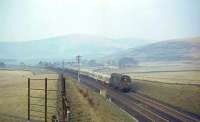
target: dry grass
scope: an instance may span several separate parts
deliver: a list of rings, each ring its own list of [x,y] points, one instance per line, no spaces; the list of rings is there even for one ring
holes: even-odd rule
[[[74,80],[68,78],[65,80],[70,81],[67,84],[67,92],[69,96],[70,100],[71,114],[72,112],[71,117],[71,122],[78,122],[76,121],[83,122],[100,122],[98,118],[91,107],[90,106],[88,102],[85,98],[81,93],[77,87]]]
[[[12,71],[0,70],[0,116],[0,121],[11,122],[19,122],[19,119],[16,118],[21,118],[20,120],[22,121],[23,119],[22,118],[26,119],[27,117],[27,79],[28,77],[33,78],[46,78],[44,77],[52,78],[56,78],[58,77],[57,74],[47,74],[33,75],[32,72],[28,71]],[[36,88],[44,88],[44,81],[31,81],[31,87]],[[55,82],[51,81],[53,82],[48,82],[49,89],[55,89],[56,87],[56,82],[54,81]],[[31,92],[32,95],[41,96],[42,96],[42,98],[44,93],[40,91],[41,92]],[[44,103],[43,100],[33,100],[30,102],[39,102],[37,103],[42,104]],[[55,94],[51,94],[49,93],[51,97],[55,97]],[[55,102],[50,102],[49,104],[55,105]],[[36,113],[34,114],[42,116],[42,114],[38,114]],[[56,112],[54,111],[53,111],[51,112]],[[10,116],[15,116],[13,117]]]
[[[187,71],[183,72],[164,72],[148,73],[136,73],[128,74],[134,79],[139,79],[144,80],[155,81],[167,83],[173,83],[190,84],[200,84],[200,71]]]
[[[173,85],[160,83],[156,83],[139,81],[138,82],[134,82],[134,85],[137,89],[137,91],[149,96],[156,99],[164,102],[182,109],[183,110],[198,114],[199,116],[200,114],[200,87],[187,85]]]
[[[69,87],[68,92],[70,96],[72,104],[71,106],[72,108],[72,121],[75,122],[79,121],[80,122],[134,122],[137,120],[135,120],[129,115],[121,110],[115,105],[109,102],[104,98],[98,94],[92,91],[86,87],[85,86],[81,86],[78,84],[76,84],[76,81],[68,78],[67,81],[71,81],[69,83],[70,89]]]

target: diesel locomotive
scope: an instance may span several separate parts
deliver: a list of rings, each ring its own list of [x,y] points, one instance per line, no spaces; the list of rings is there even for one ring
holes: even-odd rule
[[[131,90],[131,80],[130,76],[116,73],[112,73],[109,81],[109,86],[115,88],[113,89],[117,89],[124,92],[127,92]]]

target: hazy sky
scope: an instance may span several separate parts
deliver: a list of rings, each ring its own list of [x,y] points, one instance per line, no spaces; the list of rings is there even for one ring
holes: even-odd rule
[[[50,37],[54,36],[72,34],[76,33],[81,34],[97,35],[116,38],[130,37],[157,40],[165,40],[175,38],[180,38],[196,36],[200,36],[200,0],[0,0],[0,41],[25,41]]]

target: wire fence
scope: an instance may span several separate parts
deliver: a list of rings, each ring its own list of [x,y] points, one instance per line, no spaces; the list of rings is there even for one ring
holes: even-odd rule
[[[59,79],[50,79],[46,78],[44,79],[32,79],[28,78],[28,105],[27,120],[32,122],[32,120],[35,120],[47,122],[49,121],[56,122],[69,122],[69,116],[70,112],[69,101],[66,96],[65,79],[62,74],[59,77]],[[35,88],[31,87],[31,81],[39,81],[37,80],[45,82],[44,83],[44,88]],[[48,81],[57,81],[57,89],[48,89]],[[43,95],[36,96],[32,95],[35,91],[43,92]],[[54,97],[50,96],[49,93],[52,93],[57,94]],[[51,101],[55,101],[53,102],[57,104],[55,104],[53,105],[48,103],[51,103]],[[34,102],[32,101],[37,100]]]

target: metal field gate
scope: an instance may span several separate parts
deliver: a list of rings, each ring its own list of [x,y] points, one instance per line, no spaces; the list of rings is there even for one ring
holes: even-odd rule
[[[28,78],[28,109],[27,118],[28,122],[33,122],[37,121],[46,122],[69,122],[69,101],[66,97],[65,82],[65,77],[64,79],[63,75],[60,75],[59,79],[51,79],[47,78],[41,79],[34,79]],[[52,89],[48,88],[48,82],[51,82],[49,81],[57,82],[57,88]],[[33,82],[37,82],[35,81],[39,81],[42,85],[43,88],[35,88],[33,84]],[[34,92],[38,92],[41,94],[37,95],[34,95]],[[53,93],[54,95],[54,97],[53,97],[49,95]],[[53,105],[48,103],[54,103]]]

